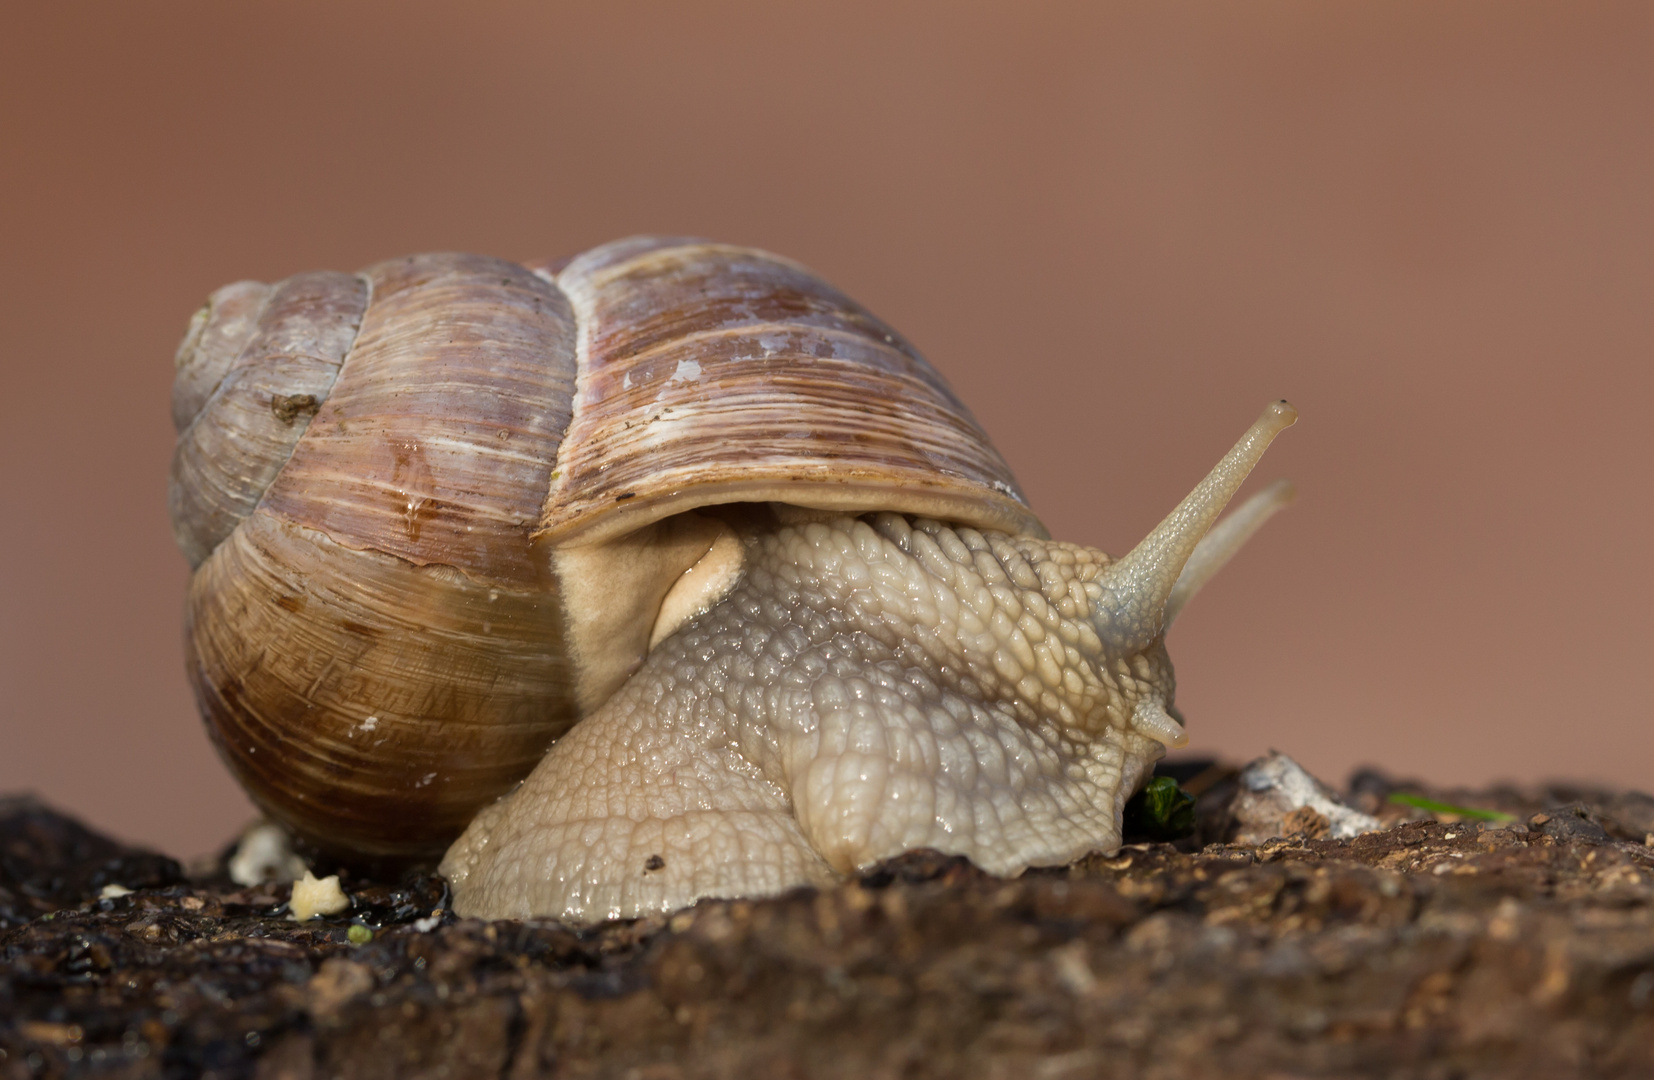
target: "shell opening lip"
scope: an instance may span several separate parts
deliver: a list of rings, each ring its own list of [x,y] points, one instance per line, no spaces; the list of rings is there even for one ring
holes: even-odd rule
[[[651,497],[606,497],[606,507],[594,508],[590,514],[574,515],[544,525],[532,535],[537,543],[578,546],[612,541],[670,516],[687,511],[735,503],[785,503],[817,510],[840,512],[853,516],[878,509],[964,524],[971,527],[1045,539],[1049,536],[1043,524],[1026,506],[1008,496],[995,499],[978,492],[927,491],[911,487],[852,481],[824,484],[811,478],[758,485],[738,478],[727,482],[675,487]]]

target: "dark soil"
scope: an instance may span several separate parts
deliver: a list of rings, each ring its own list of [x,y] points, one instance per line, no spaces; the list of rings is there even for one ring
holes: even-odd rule
[[[708,902],[674,916],[572,931],[555,923],[454,921],[439,878],[345,883],[358,905],[345,917],[299,925],[282,917],[286,888],[239,890],[209,866],[188,877],[174,861],[121,847],[26,799],[0,801],[0,1077],[633,1077],[639,1080],[740,1077],[1572,1077],[1654,1077],[1654,798],[1589,790],[1410,791],[1516,816],[1499,824],[1425,816],[1385,801],[1394,784],[1371,773],[1355,778],[1349,801],[1393,826],[1348,842],[1298,835],[1253,846],[1224,845],[1229,770],[1183,778],[1202,789],[1199,834],[1004,881],[937,854],[914,853],[839,887],[756,902]],[[113,883],[136,891],[100,900]]]

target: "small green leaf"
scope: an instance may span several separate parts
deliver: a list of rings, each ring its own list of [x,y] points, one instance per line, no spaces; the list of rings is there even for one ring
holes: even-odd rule
[[[1498,811],[1458,806],[1412,794],[1397,792],[1389,795],[1388,802],[1411,807],[1435,814],[1450,814],[1469,819],[1502,822],[1514,821],[1513,815]]]
[[[364,945],[373,940],[374,935],[373,931],[365,925],[353,924],[347,929],[347,939],[354,947]]]
[[[1169,841],[1188,835],[1195,830],[1195,798],[1182,790],[1171,777],[1154,777],[1125,806],[1126,832],[1143,835],[1157,841]]]

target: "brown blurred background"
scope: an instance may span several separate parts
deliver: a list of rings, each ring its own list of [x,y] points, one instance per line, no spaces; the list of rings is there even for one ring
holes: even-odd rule
[[[0,29],[0,791],[30,789],[112,831],[186,856],[219,844],[250,812],[201,733],[182,671],[179,625],[186,569],[165,520],[170,358],[192,310],[218,284],[444,248],[520,257],[570,252],[635,231],[678,231],[762,246],[811,264],[925,349],[992,433],[1055,535],[1121,553],[1170,509],[1272,397],[1288,396],[1304,415],[1262,469],[1297,479],[1302,497],[1189,609],[1170,641],[1196,749],[1243,758],[1277,746],[1334,781],[1360,762],[1443,782],[1573,776],[1649,787],[1654,754],[1650,549],[1654,317],[1654,7],[1644,3],[897,4],[285,3],[8,4]]]

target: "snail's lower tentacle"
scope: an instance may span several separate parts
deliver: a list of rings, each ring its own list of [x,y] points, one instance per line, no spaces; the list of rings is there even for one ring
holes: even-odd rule
[[[1133,712],[1132,725],[1137,731],[1169,748],[1182,748],[1188,744],[1188,736],[1182,725],[1168,713],[1162,702],[1152,698],[1144,698],[1138,702]]]

